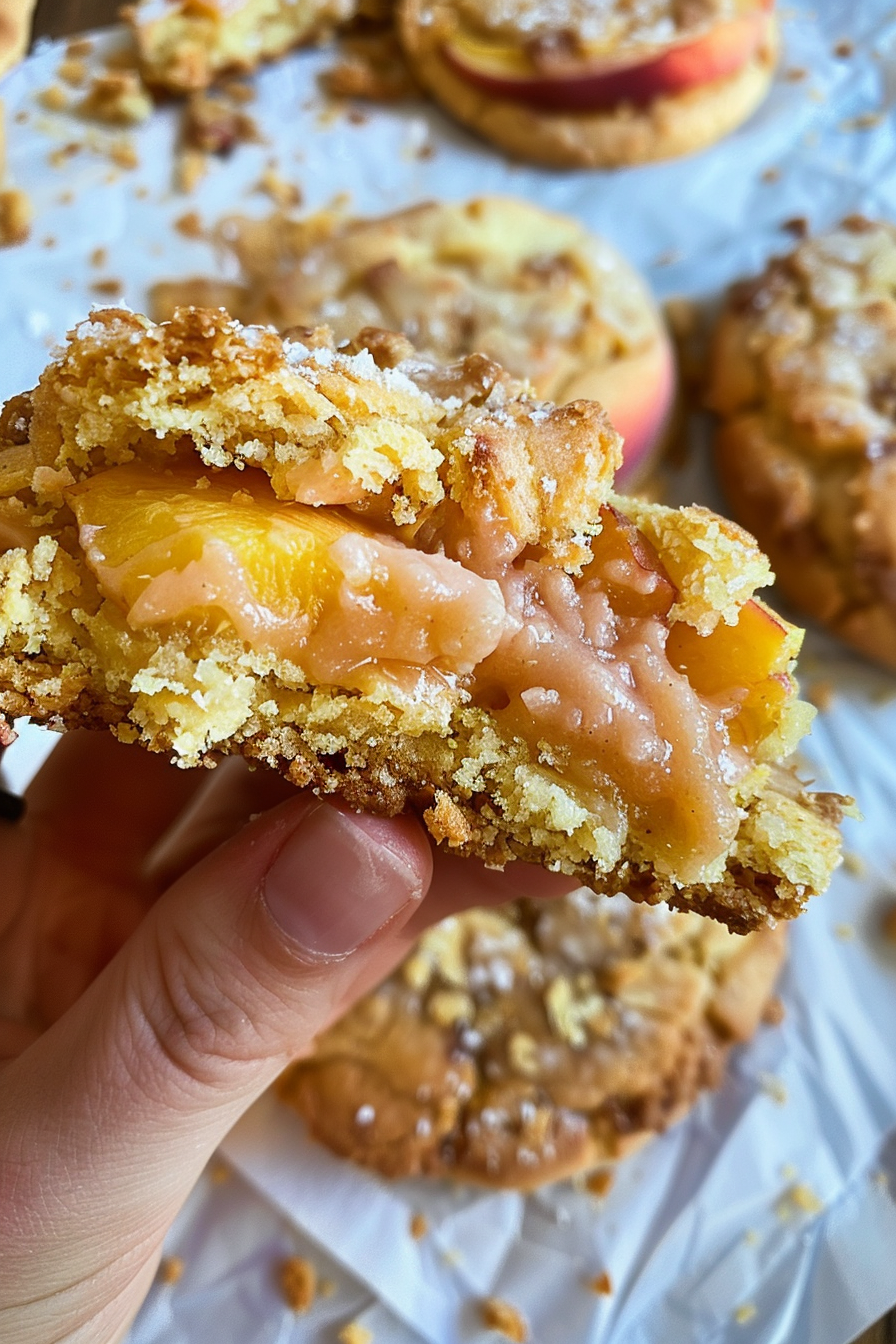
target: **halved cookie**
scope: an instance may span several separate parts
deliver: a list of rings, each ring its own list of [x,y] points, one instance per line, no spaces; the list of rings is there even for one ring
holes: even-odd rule
[[[32,391],[8,402],[0,420],[0,534],[7,547],[0,570],[0,711],[61,724],[98,724],[191,766],[233,751],[267,762],[298,784],[343,795],[351,805],[387,814],[416,807],[439,842],[498,865],[515,856],[576,875],[596,889],[703,910],[741,929],[798,913],[809,895],[825,886],[838,855],[838,799],[806,793],[782,764],[812,718],[790,674],[802,636],[752,595],[770,576],[765,558],[747,534],[702,508],[673,509],[611,494],[619,439],[596,403],[542,404],[481,355],[442,369],[410,358],[393,367],[394,335],[356,353],[286,342],[269,329],[241,327],[222,312],[186,310],[161,327],[126,311],[107,310],[80,326]]]
[[[666,328],[645,282],[617,250],[572,219],[511,198],[487,197],[460,203],[426,203],[379,218],[349,219],[329,211],[294,221],[277,214],[264,220],[228,219],[217,229],[219,241],[237,255],[242,276],[242,292],[227,286],[228,307],[237,297],[239,315],[244,321],[272,323],[280,330],[328,324],[339,342],[370,326],[402,331],[422,357],[444,364],[473,353],[484,353],[515,375],[529,378],[538,396],[560,403],[583,396],[600,401],[624,442],[624,463],[618,480],[627,485],[644,476],[669,424],[675,391],[674,360]],[[154,290],[154,316],[167,317],[200,281],[163,283]]]
[[[722,418],[717,440],[717,463],[733,512],[758,538],[771,557],[779,586],[796,605],[867,656],[896,670],[896,341],[896,227],[853,216],[826,234],[801,242],[789,256],[773,260],[759,278],[734,287],[714,338],[709,399]]]
[[[425,1174],[525,1190],[615,1161],[683,1116],[704,1087],[718,1086],[731,1046],[754,1035],[786,952],[783,926],[736,937],[714,921],[580,890],[561,900],[468,911],[429,930],[400,969],[318,1039],[313,1052],[282,1076],[277,1091],[307,1120],[313,1136],[338,1153],[395,1178]]]
[[[277,57],[297,45],[316,38],[352,16],[356,0],[140,0],[122,10],[136,41],[142,75],[148,85],[182,93],[206,88],[219,74],[250,71],[263,61]]]
[[[772,0],[702,0],[686,5],[660,0],[636,6],[621,2],[596,6],[589,0],[563,5],[547,5],[521,0],[399,0],[398,27],[412,69],[423,86],[460,121],[514,155],[553,166],[618,167],[687,153],[711,144],[745,120],[767,93],[777,58],[778,40]]]

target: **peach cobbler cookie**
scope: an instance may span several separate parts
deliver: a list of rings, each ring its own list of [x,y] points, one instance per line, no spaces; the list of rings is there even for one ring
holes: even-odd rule
[[[781,588],[795,604],[867,656],[896,669],[896,331],[896,227],[852,216],[831,232],[802,242],[789,256],[773,260],[759,278],[734,287],[715,336],[709,399],[722,418],[717,443],[717,461],[733,511],[768,551]]]
[[[778,40],[772,0],[643,0],[639,3],[597,0],[399,0],[399,28],[406,53],[417,79],[460,121],[518,157],[557,166],[614,167],[674,156],[710,145],[745,120],[767,93],[776,61]]]
[[[279,330],[328,323],[338,341],[349,339],[366,326],[402,331],[421,356],[441,364],[481,351],[515,375],[529,377],[538,396],[560,403],[585,396],[600,401],[624,443],[623,484],[642,478],[668,426],[675,390],[674,359],[664,323],[644,281],[617,250],[570,218],[512,198],[488,197],[461,203],[426,203],[379,218],[349,219],[329,211],[296,221],[277,215],[261,220],[229,219],[218,228],[219,239],[237,256],[243,280],[236,307],[242,320],[274,324]],[[161,316],[167,317],[195,281],[157,285],[153,301]],[[234,303],[233,287],[228,286],[227,307]]]
[[[205,89],[219,74],[252,70],[262,61],[277,57],[296,45],[315,38],[353,16],[355,0],[139,0],[123,10],[136,40],[142,74],[148,85],[180,92]]]
[[[298,344],[213,311],[183,310],[161,327],[126,311],[106,310],[78,328],[31,392],[12,399],[0,418],[0,711],[59,724],[99,724],[192,766],[234,751],[267,763],[295,781],[384,814],[415,807],[441,844],[499,865],[515,856],[573,874],[598,889],[710,912],[739,929],[795,914],[827,881],[838,854],[837,801],[807,794],[783,764],[814,712],[797,698],[791,670],[802,636],[752,595],[770,577],[766,559],[746,533],[700,507],[677,510],[612,495],[620,443],[598,404],[584,400],[560,408],[541,402],[482,355],[442,368],[411,358],[394,366],[396,337],[368,332],[359,352],[336,351],[327,331]]]
[[[713,920],[580,890],[561,900],[468,911],[430,929],[398,971],[319,1038],[312,1054],[294,1065],[279,1081],[279,1094],[306,1119],[314,1136],[337,1152],[394,1177],[428,1174],[526,1190],[613,1161],[683,1116],[701,1089],[719,1084],[731,1046],[754,1035],[786,951],[783,926],[738,937]]]

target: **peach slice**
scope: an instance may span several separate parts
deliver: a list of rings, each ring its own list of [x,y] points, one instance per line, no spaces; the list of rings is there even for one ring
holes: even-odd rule
[[[563,400],[592,399],[601,403],[613,426],[623,438],[623,463],[616,477],[617,487],[624,492],[647,475],[655,452],[659,449],[668,430],[674,406],[676,385],[675,361],[670,340],[664,329],[660,328],[655,339],[643,349],[583,372],[563,388]]]
[[[686,675],[691,684],[700,694],[710,696],[740,691],[744,694],[738,711],[728,725],[733,740],[749,745],[760,740],[779,713],[781,705],[796,693],[796,685],[788,672],[802,641],[802,632],[781,618],[760,600],[753,597],[744,605],[734,626],[721,623],[708,635],[702,637],[695,628],[681,622],[672,624],[665,647],[671,666]]]
[[[459,29],[441,47],[442,57],[458,76],[495,97],[522,102],[546,111],[598,111],[627,103],[642,107],[662,96],[671,96],[736,74],[759,49],[769,30],[773,0],[753,0],[741,15],[717,24],[698,36],[663,47],[634,48],[622,56],[593,56],[571,61],[567,69],[546,74],[535,71],[524,49],[486,42]]]
[[[222,618],[252,649],[270,651],[295,662],[321,683],[358,688],[360,671],[392,663],[407,669],[434,667],[439,672],[468,672],[497,646],[505,625],[505,605],[498,586],[441,555],[427,555],[373,532],[358,519],[339,511],[277,501],[266,482],[228,468],[212,477],[174,470],[160,475],[134,464],[110,468],[65,492],[79,525],[79,542],[103,594],[123,609],[132,628],[201,622],[219,629]]]
[[[602,529],[592,544],[593,559],[583,571],[583,583],[597,579],[609,599],[614,612],[619,616],[641,618],[653,616],[666,617],[678,596],[678,592],[668,575],[655,549],[635,525],[613,506],[605,506],[600,511]]]

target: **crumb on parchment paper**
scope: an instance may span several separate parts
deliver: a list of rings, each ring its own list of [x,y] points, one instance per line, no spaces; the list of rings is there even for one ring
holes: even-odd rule
[[[303,1314],[312,1306],[317,1293],[317,1274],[314,1265],[304,1257],[291,1256],[282,1261],[279,1271],[279,1283],[284,1300],[294,1313]]]
[[[351,1321],[341,1328],[337,1336],[339,1344],[373,1344],[374,1338],[373,1332],[356,1321]]]
[[[604,1270],[586,1281],[586,1285],[590,1291],[597,1295],[608,1296],[612,1294],[613,1290],[612,1281],[608,1272]]]
[[[424,1214],[416,1211],[411,1217],[409,1226],[410,1234],[413,1240],[417,1241],[423,1239],[427,1234],[429,1230],[429,1225],[428,1220]]]
[[[481,1302],[481,1318],[486,1328],[499,1334],[514,1344],[527,1344],[529,1337],[528,1325],[519,1310],[503,1299],[489,1296]]]
[[[19,188],[11,187],[0,191],[0,247],[7,247],[17,245],[26,241],[30,235],[33,216],[32,204],[27,194]]]
[[[158,1278],[161,1283],[172,1287],[179,1282],[183,1275],[185,1266],[184,1260],[180,1256],[172,1255],[163,1258],[160,1262],[158,1272]]]

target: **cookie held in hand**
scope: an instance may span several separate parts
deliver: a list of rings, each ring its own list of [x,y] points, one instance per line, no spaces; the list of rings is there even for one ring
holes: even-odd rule
[[[362,351],[335,351],[325,332],[310,346],[236,323],[222,311],[184,310],[164,325],[115,309],[98,312],[74,332],[33,391],[11,399],[0,421],[0,712],[60,725],[97,725],[193,766],[236,752],[266,763],[296,782],[384,815],[415,808],[441,845],[499,866],[515,856],[576,876],[594,889],[711,913],[739,930],[795,914],[827,881],[840,853],[836,823],[842,799],[807,794],[785,762],[814,713],[798,699],[791,669],[802,636],[753,595],[770,577],[767,561],[749,535],[703,508],[672,509],[612,494],[620,441],[596,402],[552,407],[481,355],[441,368],[413,358],[394,365],[395,337],[367,332]]]

